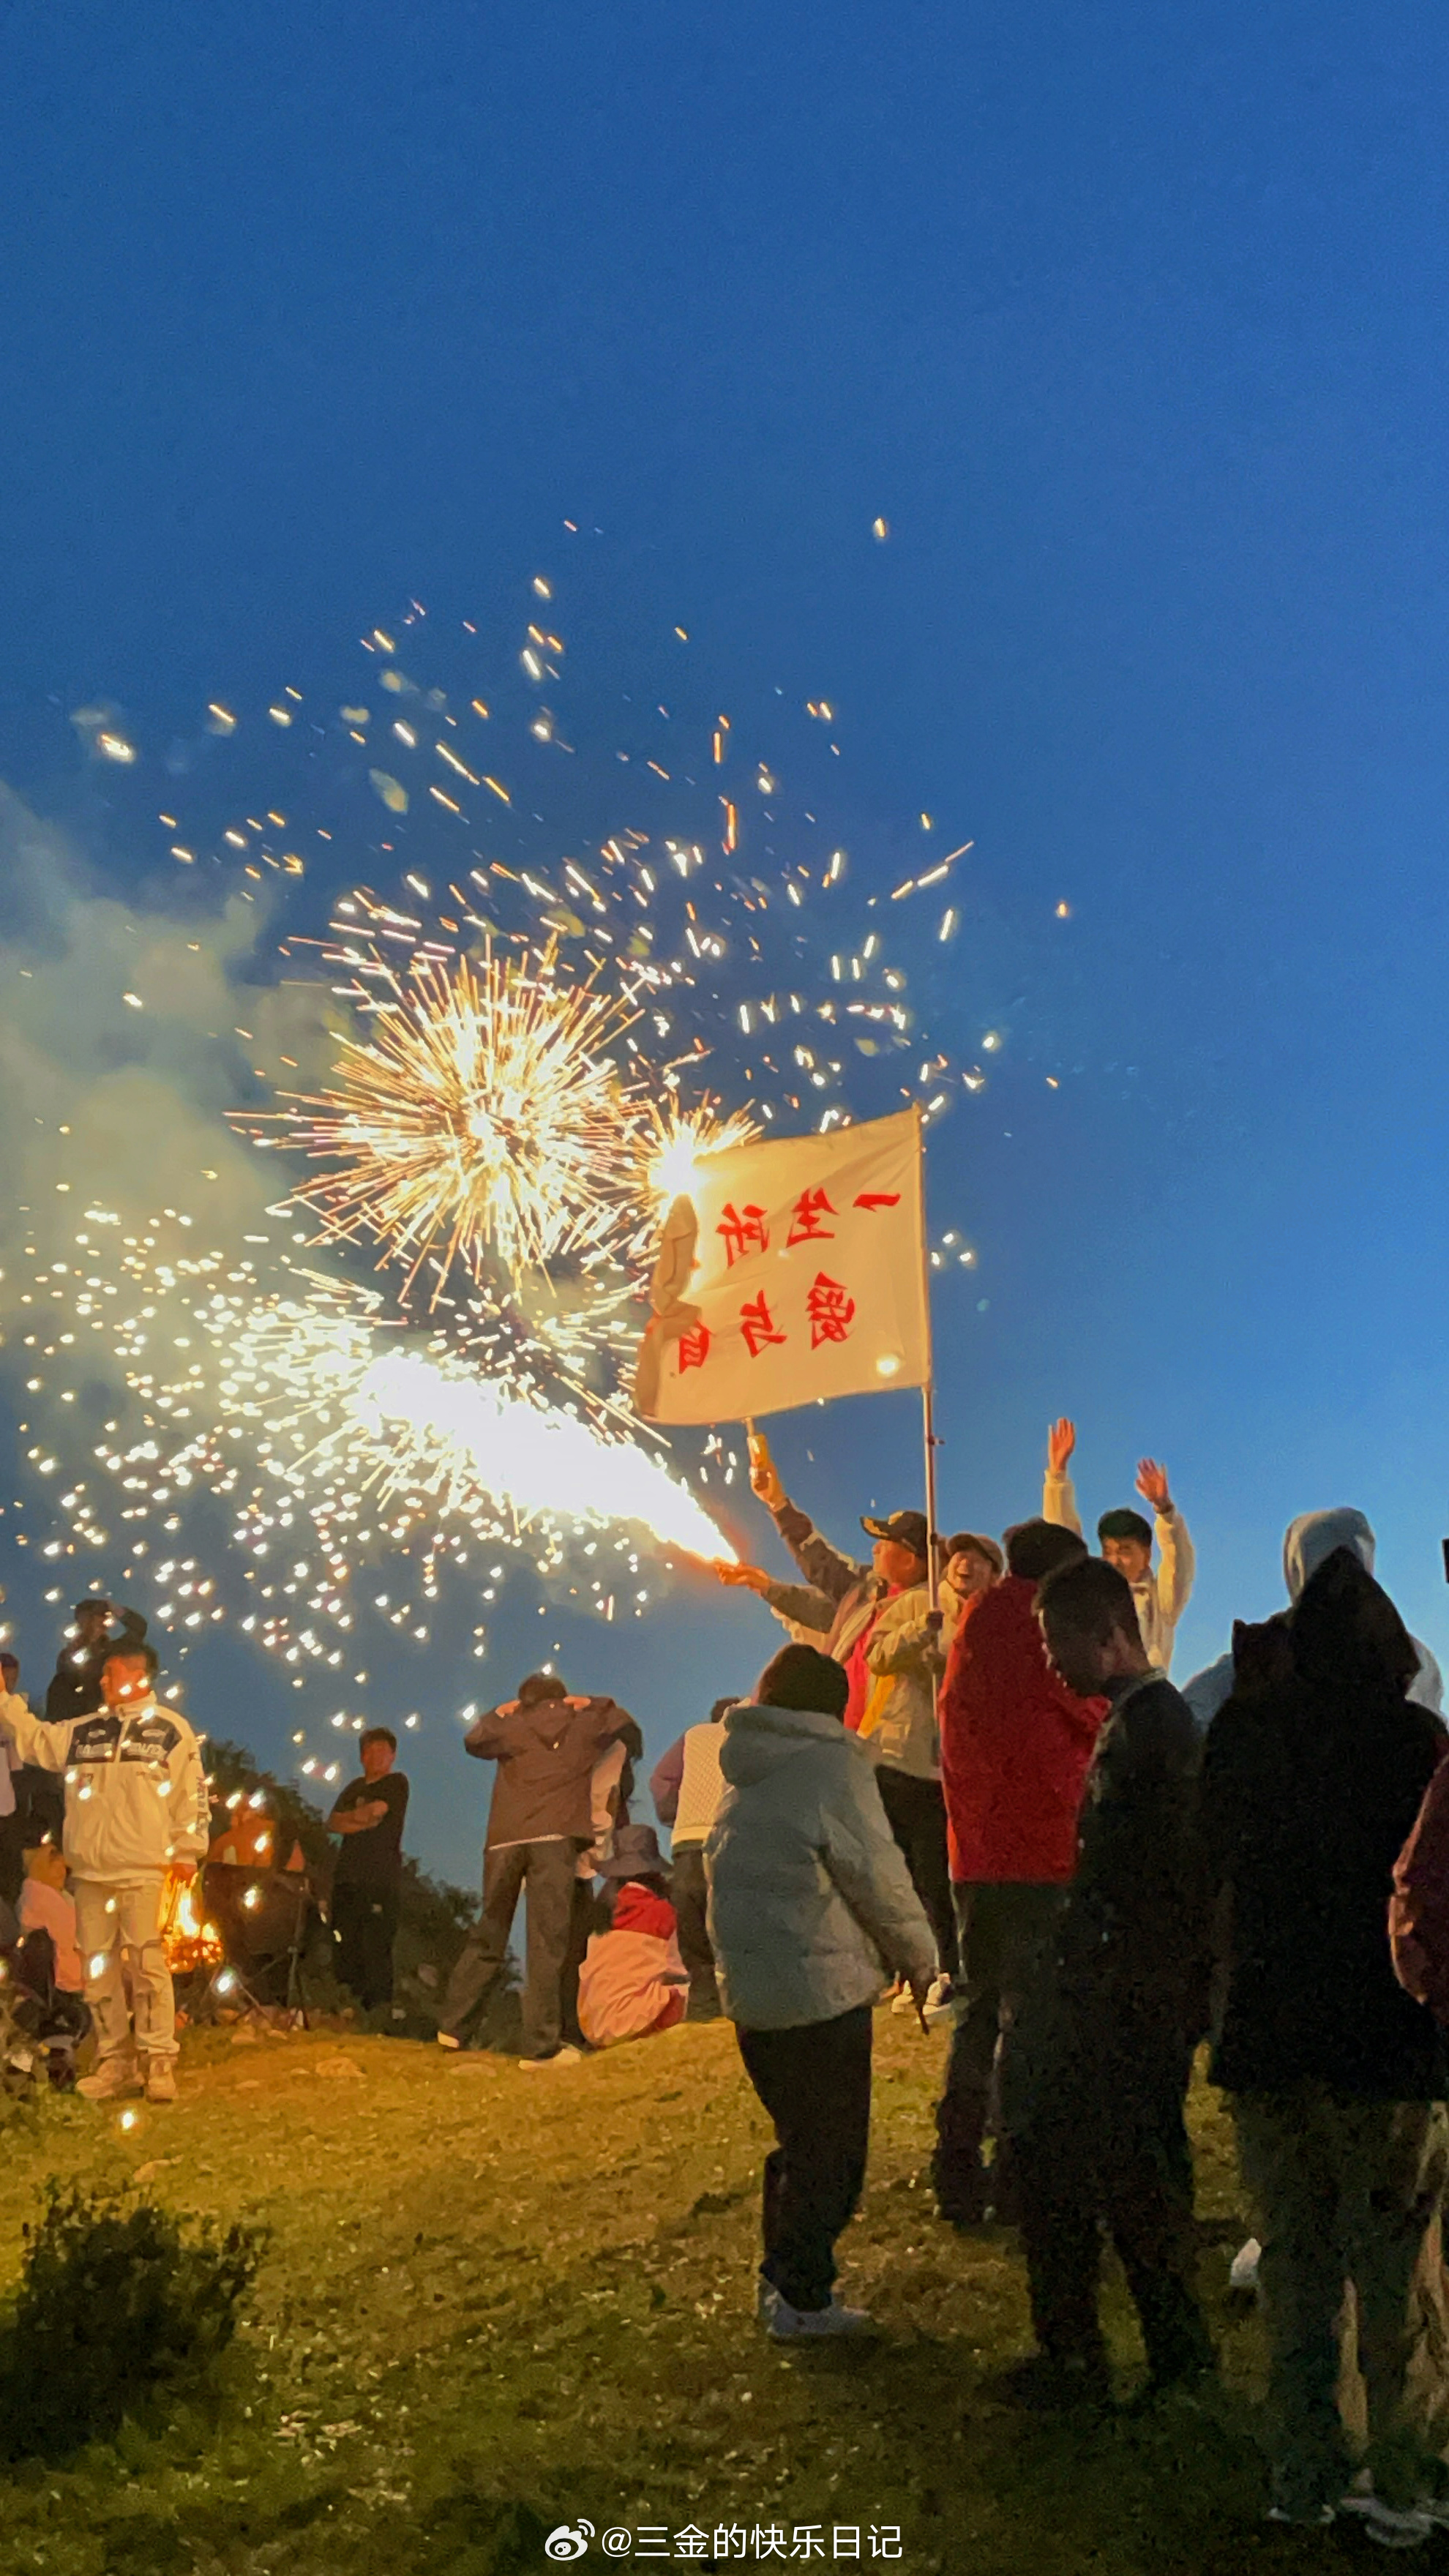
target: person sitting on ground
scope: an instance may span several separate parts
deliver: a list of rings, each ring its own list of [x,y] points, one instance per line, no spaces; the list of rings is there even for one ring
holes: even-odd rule
[[[1050,1660],[1069,1691],[1111,1702],[1093,1751],[1080,1810],[1076,1869],[1059,1920],[1051,1977],[1039,1983],[1023,2038],[1011,2140],[1037,2354],[1007,2375],[1002,2392],[1031,2407],[1104,2405],[1111,2389],[1098,2309],[1103,2226],[1117,2249],[1138,2314],[1150,2372],[1143,2402],[1200,2380],[1213,2366],[1212,2348],[1196,2292],[1192,2164],[1183,2112],[1193,2047],[1202,2027],[1206,1920],[1194,1818],[1200,1741],[1185,1702],[1149,1660],[1138,1628],[1132,1587],[1116,1566],[1083,1555],[1061,1566],[1042,1583],[1036,1608]]]
[[[608,1928],[591,1936],[579,1981],[579,2021],[588,2044],[599,2049],[670,2030],[685,2018],[688,1977],[677,1942],[675,1909],[669,1899],[667,1870],[652,1827],[632,1824],[618,1828],[601,1866],[609,1909]]]
[[[21,1935],[42,1929],[51,1937],[54,1959],[54,1983],[61,1993],[79,1997],[84,1987],[83,1965],[78,1941],[76,1904],[68,1889],[68,1872],[63,1853],[53,1843],[43,1842],[24,1852],[24,1879],[16,1912]]]
[[[1231,1649],[1184,1684],[1182,1693],[1203,1731],[1232,1694],[1287,1680],[1292,1671],[1291,1630],[1292,1612],[1313,1572],[1339,1547],[1349,1546],[1370,1575],[1375,1572],[1376,1538],[1367,1517],[1354,1507],[1334,1507],[1302,1514],[1288,1524],[1283,1541],[1283,1572],[1289,1603],[1260,1623],[1235,1622]],[[1437,1715],[1443,1712],[1443,1679],[1436,1659],[1428,1646],[1415,1637],[1416,1665],[1407,1696]]]
[[[600,1869],[617,1826],[629,1824],[634,1781],[632,1758],[623,1737],[606,1745],[594,1765],[590,1778],[589,1797],[593,1840],[579,1852],[576,1862],[568,1941],[561,1980],[561,2031],[564,2042],[582,2053],[588,2044],[579,2019],[579,1979],[591,1936],[607,1926],[607,1908],[598,1886]]]
[[[1107,1702],[1073,1693],[1050,1665],[1035,1615],[1036,1587],[1057,1566],[1086,1556],[1083,1540],[1062,1527],[1033,1519],[1006,1532],[1006,1578],[974,1598],[956,1629],[938,1705],[953,1897],[959,1926],[961,1970],[950,2053],[937,2113],[932,2175],[939,2215],[954,2226],[979,2227],[991,2210],[1000,2224],[1015,2216],[1007,2140],[1015,2084],[1017,2040],[1024,2013],[1050,1960],[1052,1941],[1076,1859],[1077,1821],[1084,1779]],[[990,2128],[996,2133],[995,2160],[988,2168],[982,2150]]]
[[[525,1676],[516,1699],[475,1719],[463,1740],[467,1753],[497,1762],[484,1856],[482,1908],[450,1972],[438,2037],[441,2046],[457,2050],[478,2022],[502,1968],[519,1896],[528,1892],[522,2066],[529,2070],[578,2064],[581,2052],[562,2040],[562,1982],[574,1912],[577,1858],[595,1839],[590,1794],[593,1772],[603,1747],[622,1737],[634,1759],[643,1751],[635,1720],[611,1699],[570,1696],[558,1675],[540,1672]]]
[[[721,1764],[727,1787],[706,1851],[710,1931],[724,2012],[733,2021],[744,2068],[774,2125],[778,2144],[766,2160],[757,2314],[777,2341],[868,2332],[870,2317],[835,2300],[835,2244],[859,2202],[866,2168],[871,2098],[872,2007],[885,1977],[903,1973],[923,2004],[936,1961],[930,1928],[886,1818],[867,1750],[843,1725],[850,1682],[840,1663],[798,1643],[783,1648],[761,1674],[753,1700],[727,1712]]]
[[[328,1818],[327,1831],[342,1840],[332,1880],[330,1914],[339,1978],[367,2014],[391,2007],[394,1987],[393,1963],[402,1881],[402,1837],[409,1796],[407,1777],[395,1770],[397,1738],[386,1726],[363,1730],[358,1746],[362,1776],[342,1789]]]
[[[1443,2111],[1449,2067],[1433,2014],[1396,1980],[1389,1927],[1396,1868],[1442,1756],[1443,1728],[1407,1695],[1418,1658],[1401,1618],[1352,1545],[1336,1548],[1305,1583],[1288,1631],[1292,1666],[1285,1681],[1227,1701],[1210,1726],[1202,1759],[1201,1832],[1222,1947],[1210,2075],[1230,2096],[1244,2177],[1257,2205],[1261,2289],[1275,2412],[1272,2518],[1317,2528],[1348,2511],[1388,2545],[1410,2546],[1446,2516],[1443,2435],[1449,2386],[1421,2294],[1426,2266],[1438,2267],[1437,2226],[1448,2164]],[[1340,2319],[1349,2280],[1367,2405],[1367,2458],[1360,2463],[1339,2416]]]
[[[918,1511],[862,1518],[862,1527],[874,1542],[870,1567],[847,1557],[816,1531],[806,1515],[788,1500],[765,1438],[751,1435],[751,1483],[807,1579],[805,1586],[783,1585],[752,1567],[719,1564],[720,1580],[749,1585],[795,1633],[816,1634],[822,1649],[842,1664],[848,1676],[847,1729],[862,1735],[877,1766],[882,1802],[936,1937],[938,1963],[933,2002],[939,2006],[951,1992],[957,1969],[956,1928],[950,1893],[944,1799],[941,1787],[933,1691],[918,1669],[895,1673],[871,1668],[870,1651],[878,1636],[889,1638],[924,1618],[929,1608],[928,1522]]]
[[[1130,1506],[1103,1513],[1097,1525],[1102,1557],[1117,1567],[1131,1585],[1141,1637],[1150,1662],[1166,1674],[1171,1669],[1176,1629],[1188,1605],[1195,1576],[1195,1554],[1185,1523],[1171,1500],[1166,1469],[1148,1458],[1138,1463],[1137,1490],[1153,1508],[1156,1526]],[[1075,1493],[1068,1467],[1076,1445],[1075,1424],[1063,1417],[1050,1427],[1042,1517],[1082,1535]],[[1160,1560],[1155,1573],[1151,1562],[1155,1534]]]
[[[704,1851],[725,1789],[720,1759],[724,1739],[720,1723],[736,1700],[730,1696],[715,1700],[708,1720],[686,1730],[660,1759],[651,1776],[650,1789],[660,1823],[671,1829],[671,1895],[677,1918],[679,1947],[690,1979],[688,2018],[708,2021],[720,2015],[714,1959],[708,1936]]]
[[[197,1738],[185,1718],[155,1699],[157,1656],[149,1644],[124,1641],[110,1645],[101,1669],[102,1709],[58,1723],[38,1719],[15,1697],[0,1698],[0,1724],[22,1759],[63,1775],[66,1795],[64,1849],[74,1885],[86,1997],[95,2019],[99,2043],[97,2069],[76,2088],[89,2100],[106,2101],[143,2089],[151,2102],[175,2101],[177,2042],[172,1979],[159,1926],[167,1873],[190,1879],[208,1846],[209,1804]]]

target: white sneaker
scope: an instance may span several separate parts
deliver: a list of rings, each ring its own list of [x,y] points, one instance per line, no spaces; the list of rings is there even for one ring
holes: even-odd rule
[[[1338,2512],[1356,2517],[1371,2540],[1384,2547],[1403,2550],[1422,2545],[1432,2535],[1435,2525],[1428,2512],[1421,2509],[1403,2510],[1390,2507],[1373,2493],[1352,2490],[1339,2501]]]
[[[954,2019],[955,1995],[951,1980],[943,1974],[936,1977],[929,1990],[924,2010],[927,2026],[933,2026]]]
[[[94,2072],[78,2081],[75,2091],[86,2100],[100,2102],[140,2093],[142,2089],[141,2077],[131,2057],[117,2055],[102,2060]]]
[[[828,2307],[814,2311],[800,2311],[791,2307],[778,2293],[768,2328],[771,2341],[815,2339],[833,2339],[874,2334],[879,2330],[869,2312],[844,2306],[834,2299]]]
[[[909,1984],[903,1984],[893,1993],[890,2005],[891,2012],[897,2016],[910,2016],[915,2012],[914,2000]]]
[[[582,2063],[582,2054],[577,2048],[565,2043],[550,2056],[539,2058],[524,2056],[518,2061],[522,2071],[537,2071]]]
[[[177,2087],[174,2063],[168,2058],[148,2059],[145,2086],[145,2098],[152,2103],[174,2103],[177,2098]]]
[[[445,2050],[458,2051],[461,2047],[461,2043],[458,2037],[440,2028],[436,2034],[437,2044]]]
[[[1332,2525],[1336,2519],[1335,2507],[1325,2504],[1316,2509],[1308,2509],[1299,2515],[1277,2505],[1269,2508],[1266,2518],[1269,2522],[1295,2528],[1323,2529]]]
[[[1235,2255],[1230,2268],[1229,2281],[1230,2290],[1241,2295],[1250,2295],[1256,2292],[1262,2251],[1260,2241],[1250,2237]]]

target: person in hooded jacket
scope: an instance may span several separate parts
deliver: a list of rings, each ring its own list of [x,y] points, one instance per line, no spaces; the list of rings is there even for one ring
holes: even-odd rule
[[[497,1762],[484,1855],[482,1909],[451,1971],[438,2032],[439,2045],[457,2050],[478,2021],[500,1972],[520,1895],[528,1891],[522,2066],[532,2068],[579,2063],[579,2049],[561,2042],[562,1983],[574,1913],[578,1858],[594,1841],[590,1783],[602,1749],[621,1737],[634,1759],[643,1752],[636,1721],[610,1698],[570,1696],[556,1674],[527,1675],[515,1700],[476,1718],[463,1741],[468,1754]]]
[[[1346,2509],[1367,2519],[1373,2536],[1401,2545],[1428,2536],[1443,2442],[1418,2348],[1429,2322],[1414,2283],[1449,2168],[1444,2109],[1447,2059],[1433,2015],[1396,1982],[1388,1921],[1396,1864],[1440,1757],[1443,1730],[1408,1694],[1420,1666],[1413,1640],[1353,1545],[1336,1547],[1306,1580],[1290,1625],[1287,1676],[1228,1700],[1211,1723],[1204,1752],[1199,1825],[1222,1949],[1210,2075],[1230,2095],[1243,2173],[1257,2206],[1261,2282],[1277,2428],[1272,2473],[1274,2518],[1317,2527]],[[1369,2483],[1346,2492],[1353,2465],[1338,2408],[1338,2323],[1346,2279],[1356,2292],[1358,2358],[1366,2389]]]
[[[872,2007],[887,1975],[903,1974],[923,2001],[935,1964],[931,1930],[887,1821],[867,1749],[843,1726],[849,1683],[840,1663],[796,1643],[782,1649],[760,1677],[754,1699],[727,1712],[721,1766],[727,1786],[706,1850],[710,1932],[723,2008],[734,2023],[745,2069],[776,2130],[777,2145],[766,2161],[757,2313],[776,2341],[857,2334],[870,2330],[870,2317],[835,2300],[835,2244],[859,2202],[865,2175],[871,2099]]]
[[[1376,1537],[1366,1516],[1354,1507],[1336,1507],[1302,1514],[1289,1523],[1283,1541],[1283,1572],[1290,1603],[1261,1624],[1235,1622],[1231,1649],[1183,1684],[1183,1695],[1204,1731],[1236,1688],[1239,1654],[1246,1654],[1249,1688],[1287,1677],[1292,1667],[1287,1635],[1293,1609],[1313,1572],[1339,1547],[1351,1547],[1370,1576],[1375,1572]],[[1428,1646],[1415,1638],[1416,1665],[1407,1696],[1436,1713],[1443,1713],[1443,1680],[1437,1661]]]
[[[1008,2148],[1017,2029],[1038,1981],[1050,1966],[1051,1945],[1076,1860],[1077,1819],[1087,1769],[1107,1702],[1073,1692],[1049,1663],[1034,1611],[1038,1586],[1057,1566],[1086,1556],[1082,1539],[1064,1527],[1033,1519],[1006,1532],[1006,1576],[975,1599],[956,1626],[938,1709],[953,1895],[960,1935],[960,1991],[937,2124],[932,2176],[941,2218],[959,2226],[979,2226],[990,2205],[1001,2223],[1013,2214]],[[1008,2107],[1005,2123],[998,2118],[996,2159],[989,2171],[982,2158],[994,2096]]]

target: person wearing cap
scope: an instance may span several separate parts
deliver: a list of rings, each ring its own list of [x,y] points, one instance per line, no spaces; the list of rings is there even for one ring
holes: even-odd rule
[[[1186,1525],[1171,1499],[1166,1469],[1157,1461],[1143,1458],[1138,1467],[1137,1490],[1153,1508],[1154,1522],[1132,1507],[1113,1508],[1098,1519],[1098,1535],[1102,1556],[1122,1573],[1131,1586],[1143,1645],[1152,1666],[1165,1674],[1170,1672],[1176,1630],[1192,1594],[1196,1558]],[[1063,1417],[1050,1426],[1042,1517],[1082,1535],[1074,1487],[1068,1469],[1076,1444],[1075,1424]],[[1155,1571],[1151,1560],[1155,1535],[1159,1559]]]
[[[758,1435],[751,1440],[751,1481],[806,1580],[804,1586],[779,1583],[753,1566],[719,1565],[720,1579],[755,1590],[795,1634],[810,1635],[847,1673],[846,1729],[858,1735],[875,1766],[882,1803],[937,1941],[938,1969],[931,2006],[938,2011],[949,1994],[957,1966],[956,1924],[951,1899],[933,1675],[917,1660],[892,1670],[895,1641],[929,1614],[928,1527],[924,1514],[909,1510],[861,1520],[874,1545],[869,1567],[837,1550],[787,1497],[766,1442]]]
[[[628,1824],[615,1828],[611,1849],[599,1865],[610,1917],[607,1929],[592,1935],[579,1976],[578,2017],[586,2042],[598,2049],[667,2031],[685,2018],[689,1978],[679,1950],[675,1909],[669,1900],[667,1867],[652,1826]]]

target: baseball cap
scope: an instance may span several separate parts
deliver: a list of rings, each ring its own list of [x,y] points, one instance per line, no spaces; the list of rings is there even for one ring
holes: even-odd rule
[[[925,1558],[928,1548],[928,1530],[925,1516],[921,1512],[899,1511],[884,1518],[862,1517],[862,1527],[871,1538],[892,1541],[907,1548],[916,1556]]]

